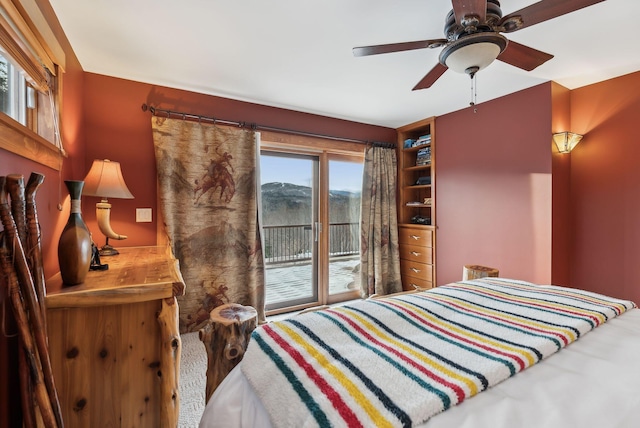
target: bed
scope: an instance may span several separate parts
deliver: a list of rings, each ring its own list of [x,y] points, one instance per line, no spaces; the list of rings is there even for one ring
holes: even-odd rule
[[[636,427],[640,416],[640,310],[631,302],[579,290],[499,278],[488,278],[445,285],[425,292],[361,301],[260,326],[253,335],[244,358],[214,392],[203,413],[199,427],[403,426],[438,427],[581,427],[585,426]]]

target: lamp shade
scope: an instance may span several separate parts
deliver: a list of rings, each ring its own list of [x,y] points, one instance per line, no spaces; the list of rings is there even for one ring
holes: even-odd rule
[[[120,163],[106,159],[104,160],[94,160],[91,168],[84,180],[83,195],[94,196],[105,198],[133,199],[134,197],[127,187],[124,180],[121,170]]]
[[[576,145],[580,142],[583,137],[583,135],[578,134],[570,132],[562,132],[553,134],[553,139],[558,149],[559,153],[570,153]]]

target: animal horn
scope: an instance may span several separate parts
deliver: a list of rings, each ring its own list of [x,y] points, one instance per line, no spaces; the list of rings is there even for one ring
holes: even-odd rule
[[[96,204],[96,212],[97,222],[100,230],[106,237],[110,239],[121,240],[127,239],[127,235],[122,235],[114,232],[110,224],[110,216],[111,204],[107,202],[100,202]]]

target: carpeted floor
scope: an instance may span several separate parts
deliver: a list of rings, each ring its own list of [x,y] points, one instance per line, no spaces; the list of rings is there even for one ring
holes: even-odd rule
[[[180,402],[179,428],[197,428],[205,406],[206,372],[207,360],[206,351],[204,345],[200,340],[197,332],[181,334],[182,343],[182,347],[180,371],[180,386],[179,384]]]

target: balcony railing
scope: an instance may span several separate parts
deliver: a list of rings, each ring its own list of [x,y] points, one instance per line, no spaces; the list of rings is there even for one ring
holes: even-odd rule
[[[311,260],[314,240],[312,225],[285,225],[281,226],[263,226],[265,247],[264,251],[267,264],[288,263],[300,261]],[[360,232],[358,223],[330,223],[329,228],[329,252],[330,257],[354,255],[359,253]]]

